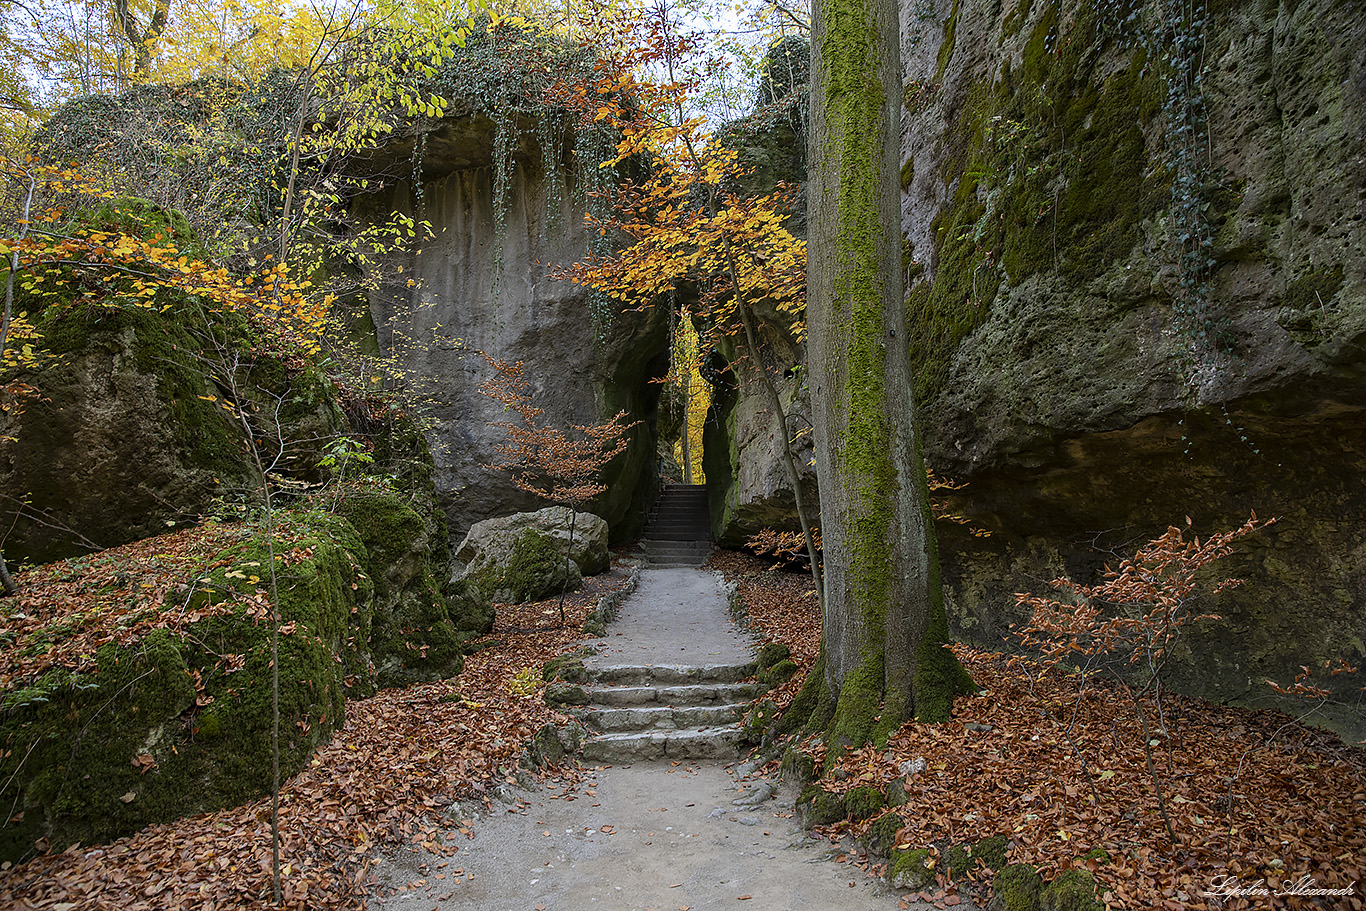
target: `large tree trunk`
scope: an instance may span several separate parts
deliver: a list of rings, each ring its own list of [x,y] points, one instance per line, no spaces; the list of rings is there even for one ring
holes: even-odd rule
[[[808,283],[809,358],[826,574],[822,679],[808,681],[808,688],[826,687],[825,694],[805,693],[802,701],[835,745],[880,739],[912,715],[928,720],[945,717],[966,676],[942,645],[947,639],[934,535],[917,435],[906,341],[898,197],[900,95],[897,4],[891,0],[816,0],[813,24],[810,209]]]

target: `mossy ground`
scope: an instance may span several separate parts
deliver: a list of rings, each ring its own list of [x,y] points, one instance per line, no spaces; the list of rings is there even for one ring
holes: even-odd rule
[[[0,796],[23,815],[0,833],[0,856],[13,860],[31,852],[40,838],[50,846],[108,840],[150,823],[201,810],[236,804],[267,791],[270,781],[271,682],[269,612],[241,596],[269,587],[269,555],[259,536],[222,552],[196,584],[196,591],[167,608],[205,614],[211,603],[227,609],[191,624],[181,637],[161,629],[128,646],[105,645],[99,650],[94,670],[74,676],[50,675],[40,684],[42,698],[9,699],[0,717],[0,736],[9,751],[0,764],[0,779],[8,782]],[[339,518],[286,519],[276,561],[282,631],[280,638],[281,765],[286,775],[297,769],[344,719],[346,689],[369,675],[367,640],[373,589],[352,556],[364,548],[349,525]]]

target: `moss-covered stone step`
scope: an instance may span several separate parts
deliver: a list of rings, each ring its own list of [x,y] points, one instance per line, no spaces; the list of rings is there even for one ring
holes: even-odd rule
[[[595,683],[627,686],[717,683],[736,683],[754,675],[758,666],[753,662],[738,664],[678,665],[670,664],[640,665],[633,664],[601,665],[589,669],[590,679]]]
[[[583,721],[596,730],[609,733],[620,732],[670,731],[732,725],[740,721],[748,706],[744,704],[680,707],[668,706],[598,709],[590,709],[583,713]]]
[[[698,706],[703,705],[746,703],[763,694],[766,690],[763,686],[751,683],[725,683],[721,684],[693,684],[673,686],[641,686],[593,687],[587,691],[593,703],[606,706],[640,705],[658,703],[675,706],[686,705]]]

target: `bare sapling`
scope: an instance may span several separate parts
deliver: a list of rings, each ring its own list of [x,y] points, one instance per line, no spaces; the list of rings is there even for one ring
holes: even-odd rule
[[[1208,584],[1199,577],[1211,563],[1230,554],[1236,541],[1277,520],[1260,521],[1254,512],[1241,527],[1207,537],[1186,539],[1184,529],[1173,525],[1115,568],[1106,567],[1101,582],[1086,586],[1065,578],[1054,579],[1048,584],[1065,599],[1021,593],[1016,595],[1017,605],[1031,609],[1031,617],[1019,637],[1026,647],[1039,654],[1038,664],[1045,670],[1068,669],[1087,677],[1107,675],[1129,694],[1141,729],[1146,765],[1161,815],[1173,846],[1178,842],[1151,750],[1160,735],[1170,737],[1164,703],[1163,673],[1186,628],[1192,623],[1220,619],[1216,614],[1197,612],[1198,597],[1203,588],[1214,594],[1242,583],[1240,579],[1226,578]],[[1148,698],[1156,715],[1149,718]]]

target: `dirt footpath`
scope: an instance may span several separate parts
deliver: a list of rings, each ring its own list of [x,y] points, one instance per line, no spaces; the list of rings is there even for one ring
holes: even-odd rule
[[[891,911],[900,907],[895,892],[855,867],[834,863],[828,840],[811,838],[793,817],[790,789],[756,806],[735,806],[756,782],[734,780],[726,767],[709,763],[653,763],[591,771],[581,783],[520,794],[525,804],[496,806],[492,816],[475,820],[470,839],[456,832],[449,843],[460,847],[450,858],[407,849],[376,865],[383,897],[371,900],[371,911],[585,911],[668,911],[734,908],[746,911]]]
[[[440,854],[412,845],[377,860],[373,870],[379,881],[368,911],[698,911],[717,908],[744,911],[883,911],[934,906],[910,901],[855,866],[833,862],[829,840],[812,838],[793,816],[794,792],[771,781],[759,794],[760,780],[738,777],[738,762],[682,761],[598,767],[583,773],[579,781],[546,781],[529,791],[502,788],[490,814],[470,803],[445,815],[471,821],[446,830]],[[639,585],[603,638],[592,643],[598,654],[587,662],[594,667],[629,664],[696,666],[752,660],[753,640],[732,622],[718,576],[696,568],[643,569]],[[955,908],[976,911],[964,901]]]

